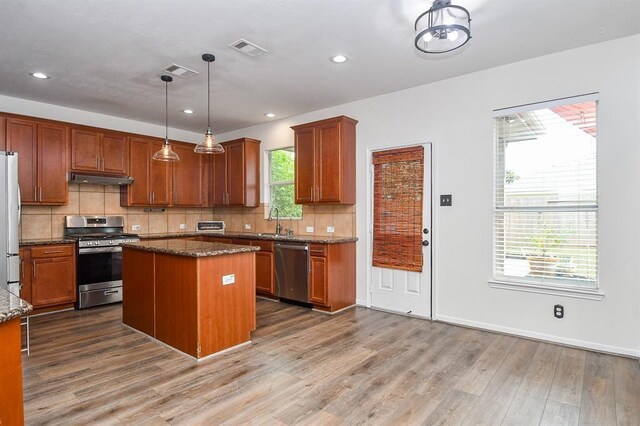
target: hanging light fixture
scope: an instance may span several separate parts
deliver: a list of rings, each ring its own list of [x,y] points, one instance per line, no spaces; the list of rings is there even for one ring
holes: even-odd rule
[[[210,121],[210,66],[211,62],[215,61],[215,56],[211,54],[203,54],[202,58],[207,64],[208,71],[207,75],[208,79],[207,118],[208,119],[206,132],[203,141],[194,148],[194,152],[201,154],[219,154],[224,153],[224,147],[218,143],[216,141],[211,128]]]
[[[416,19],[415,26],[416,35],[415,40],[415,47],[422,52],[435,54],[448,52],[459,48],[468,42],[471,37],[470,30],[470,14],[465,8],[451,4],[451,0],[435,0],[430,9],[423,13]]]
[[[161,149],[154,153],[152,157],[153,160],[171,162],[179,161],[179,156],[173,151],[168,138],[168,83],[172,81],[172,77],[167,75],[162,75],[161,79],[165,84],[165,138],[162,145]]]

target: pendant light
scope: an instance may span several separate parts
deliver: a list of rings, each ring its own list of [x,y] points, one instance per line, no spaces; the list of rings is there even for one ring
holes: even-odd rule
[[[168,138],[168,83],[173,80],[171,76],[166,75],[162,75],[161,79],[165,84],[165,138],[162,145],[161,149],[153,154],[152,159],[159,161],[172,162],[179,161],[179,156],[173,151]]]
[[[433,54],[445,53],[459,48],[466,44],[471,38],[470,27],[470,13],[463,7],[451,4],[451,0],[435,0],[431,8],[419,16],[415,23],[415,47],[422,52]]]
[[[208,120],[207,127],[203,141],[194,148],[194,152],[201,154],[219,154],[224,153],[224,147],[218,143],[216,141],[211,128],[210,121],[210,66],[211,62],[215,61],[215,56],[211,54],[203,54],[202,58],[207,64],[208,71],[207,76],[208,80],[207,117]]]

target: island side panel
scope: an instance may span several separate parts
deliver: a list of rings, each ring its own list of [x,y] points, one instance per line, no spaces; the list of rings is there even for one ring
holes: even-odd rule
[[[356,290],[356,274],[355,267],[356,263],[355,254],[356,254],[355,243],[351,242],[347,243],[328,244],[328,253],[327,257],[328,261],[328,284],[329,303],[332,312],[355,304]]]
[[[199,313],[201,357],[232,347],[250,340],[250,332],[256,329],[255,267],[255,253],[249,252],[229,255],[201,258],[199,268]],[[234,284],[223,285],[223,276],[234,275]]]
[[[175,348],[197,358],[198,335],[197,330],[197,309],[198,305],[197,284],[197,262],[199,258],[156,253],[155,258],[155,327],[157,339]]]
[[[6,322],[0,324],[0,424],[5,425],[24,425],[22,370],[21,337],[20,318],[15,318]]]
[[[155,338],[154,316],[155,314],[154,301],[154,253],[150,252],[132,249],[124,247],[123,250],[123,262],[122,266],[123,286],[123,300],[122,307],[123,323]]]

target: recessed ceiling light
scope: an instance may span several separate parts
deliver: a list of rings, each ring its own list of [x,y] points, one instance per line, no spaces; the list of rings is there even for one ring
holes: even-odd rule
[[[265,113],[264,115],[269,118],[274,118],[276,115],[273,113],[272,113],[268,112],[270,113]]]
[[[30,73],[30,75],[36,78],[41,79],[46,79],[50,78],[49,76],[41,72],[32,72],[34,73]]]
[[[181,111],[184,113],[187,114],[194,114],[194,111],[190,109],[185,109]]]
[[[332,62],[340,64],[340,63],[344,63],[348,61],[348,57],[344,55],[334,55],[336,56],[332,56],[330,59]]]

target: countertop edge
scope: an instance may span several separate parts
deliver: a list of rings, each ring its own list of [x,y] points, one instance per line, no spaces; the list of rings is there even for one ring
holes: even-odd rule
[[[261,235],[250,233],[224,233],[188,232],[183,234],[177,233],[140,235],[141,240],[171,239],[176,238],[190,238],[203,236],[208,237],[233,238],[239,239],[256,240],[276,241],[301,242],[324,244],[335,244],[357,242],[358,237],[333,237],[311,236],[302,236],[298,235],[292,236],[284,236],[276,237],[268,235]]]
[[[75,244],[76,241],[72,239],[61,238],[57,239],[45,239],[23,240],[19,240],[19,246],[22,247],[39,246],[46,245],[69,244]]]
[[[7,290],[2,289],[0,292],[0,324],[13,320],[27,314],[33,310],[33,306],[27,302],[11,293]],[[19,306],[11,306],[16,304]]]
[[[136,243],[122,243],[120,246],[136,250],[159,253],[188,257],[198,258],[205,257],[211,257],[255,252],[260,250],[260,247],[246,246],[242,246],[226,244],[232,248],[210,249],[203,248],[201,249],[192,249],[168,248],[149,246],[143,245],[144,241]]]

